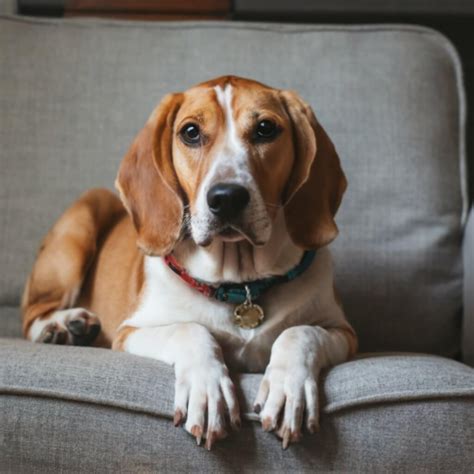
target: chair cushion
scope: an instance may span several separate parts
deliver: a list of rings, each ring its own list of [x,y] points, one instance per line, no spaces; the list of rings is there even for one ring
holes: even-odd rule
[[[22,337],[21,320],[21,312],[19,306],[8,306],[0,305],[0,333],[1,337]]]
[[[0,14],[15,14],[17,10],[17,1],[15,0],[0,0]]]
[[[460,363],[440,357],[408,354],[366,355],[359,359],[337,366],[324,375],[321,382],[322,408],[321,432],[315,436],[306,436],[303,443],[283,452],[274,435],[263,432],[256,422],[257,416],[249,411],[262,375],[239,374],[235,376],[246,421],[240,433],[234,433],[210,454],[199,448],[185,432],[172,426],[174,376],[171,368],[153,360],[102,349],[42,345],[11,339],[0,339],[0,346],[0,437],[4,442],[0,448],[0,456],[7,471],[24,471],[34,467],[49,470],[129,471],[182,471],[194,466],[197,470],[234,471],[236,461],[244,469],[284,470],[317,469],[384,470],[410,468],[461,471],[474,460],[474,453],[467,445],[471,443],[474,420],[474,370]]]
[[[229,73],[252,77],[277,87],[296,89],[312,106],[338,148],[350,185],[337,220],[342,233],[334,245],[338,286],[349,317],[358,332],[362,351],[391,350],[421,351],[451,356],[460,352],[462,277],[461,251],[462,221],[466,206],[463,145],[464,107],[459,61],[450,43],[436,32],[423,28],[403,26],[315,26],[225,23],[151,23],[84,20],[35,20],[24,18],[0,18],[0,92],[0,166],[0,304],[16,306],[41,237],[69,203],[88,187],[113,185],[117,168],[135,133],[142,127],[154,106],[166,92],[181,90],[213,76]]]

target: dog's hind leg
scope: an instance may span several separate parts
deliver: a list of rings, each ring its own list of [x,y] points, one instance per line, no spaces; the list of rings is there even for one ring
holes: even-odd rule
[[[75,307],[86,275],[95,255],[98,241],[125,211],[118,197],[107,189],[94,189],[85,193],[70,207],[65,211],[45,237],[41,245],[31,273],[27,281],[22,300],[23,332],[25,337],[35,342],[62,344],[87,345],[93,342],[100,332],[100,324],[98,318],[85,308]]]

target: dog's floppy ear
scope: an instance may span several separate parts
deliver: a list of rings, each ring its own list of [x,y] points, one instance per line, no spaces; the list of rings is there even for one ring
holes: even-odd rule
[[[171,251],[180,236],[184,206],[172,160],[173,123],[183,99],[181,94],[168,94],[161,102],[151,115],[145,126],[138,134],[121,164],[115,184],[120,193],[122,200],[132,219],[138,234],[137,244],[147,255],[166,255]]]
[[[281,91],[280,96],[292,122],[295,160],[292,173],[288,181],[283,198],[286,224],[290,236],[295,244],[304,249],[316,249],[329,243],[337,236],[338,230],[334,218],[347,186],[347,182],[334,146],[327,134],[318,122],[311,108],[295,93],[291,91]]]

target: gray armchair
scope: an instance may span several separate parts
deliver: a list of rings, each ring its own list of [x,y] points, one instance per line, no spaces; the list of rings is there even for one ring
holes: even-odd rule
[[[466,229],[468,209],[464,126],[466,116],[461,67],[456,53],[446,39],[432,30],[406,26],[293,26],[273,24],[211,23],[134,23],[88,20],[74,21],[0,17],[0,25],[0,395],[0,472],[32,472],[271,471],[339,470],[350,471],[471,471],[474,460],[474,370],[466,364],[474,364],[474,218]],[[309,102],[337,146],[350,185],[337,218],[341,233],[333,245],[338,285],[348,317],[360,335],[360,356],[326,372],[320,383],[322,414],[321,431],[284,451],[274,435],[263,432],[250,408],[261,375],[235,374],[244,413],[244,426],[209,452],[197,447],[190,435],[172,426],[173,369],[151,360],[107,350],[34,344],[21,340],[19,304],[23,284],[41,237],[65,207],[87,187],[112,186],[121,157],[157,101],[166,93],[227,72],[250,77],[278,87],[295,89]]]

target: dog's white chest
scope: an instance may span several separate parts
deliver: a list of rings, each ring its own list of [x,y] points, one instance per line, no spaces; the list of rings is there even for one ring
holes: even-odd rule
[[[329,252],[320,252],[313,266],[298,279],[271,289],[262,299],[262,305],[265,311],[265,319],[261,325],[253,329],[244,329],[237,326],[234,321],[235,305],[221,302],[203,295],[182,281],[180,277],[171,271],[163,260],[157,257],[145,257],[145,283],[137,310],[122,324],[137,327],[153,327],[184,323],[199,323],[208,329],[218,341],[224,352],[227,361],[244,370],[258,371],[264,369],[274,342],[284,329],[294,325],[323,323],[327,320],[343,318],[343,312],[334,302]]]
[[[250,340],[255,334],[255,330],[242,329],[234,324],[234,313],[235,305],[220,302],[205,296],[186,284],[168,268],[161,258],[147,257],[145,261],[145,274],[146,278],[143,292],[139,306],[133,315],[122,324],[128,324],[138,327],[148,327],[190,322],[196,322],[205,326],[213,332],[227,332],[232,336],[241,339],[243,343]]]

